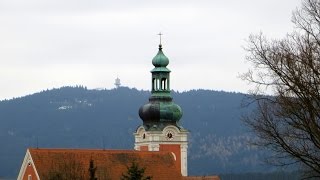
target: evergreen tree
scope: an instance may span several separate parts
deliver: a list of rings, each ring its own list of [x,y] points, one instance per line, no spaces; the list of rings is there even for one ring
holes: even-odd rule
[[[150,180],[153,178],[150,176],[144,177],[145,168],[140,168],[136,162],[132,162],[131,166],[129,167],[127,167],[127,172],[126,174],[122,174],[121,180]]]
[[[89,166],[89,177],[90,175],[89,180],[97,180],[97,177],[96,179],[95,174],[97,167],[94,166],[94,162],[91,158]]]

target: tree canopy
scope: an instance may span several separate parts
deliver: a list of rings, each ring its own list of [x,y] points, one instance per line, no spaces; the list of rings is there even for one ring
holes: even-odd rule
[[[247,60],[251,63],[253,68],[241,76],[246,80],[254,84],[255,88],[252,92],[252,96],[257,104],[257,109],[250,115],[245,117],[244,121],[253,131],[258,137],[254,143],[261,146],[269,148],[273,153],[272,157],[269,162],[275,163],[277,165],[290,165],[297,164],[305,170],[305,177],[320,177],[320,1],[316,0],[304,0],[301,7],[293,12],[292,22],[295,24],[295,31],[280,40],[268,40],[262,33],[250,36],[246,48],[248,53]],[[271,92],[273,96],[266,96],[266,91]]]

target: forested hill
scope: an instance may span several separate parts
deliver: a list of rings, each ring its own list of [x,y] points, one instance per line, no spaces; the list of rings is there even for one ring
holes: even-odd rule
[[[0,152],[0,177],[16,177],[20,167],[27,147],[70,148],[88,148],[133,149],[134,140],[133,133],[142,122],[138,115],[138,108],[147,102],[151,92],[123,87],[109,90],[91,90],[81,87],[66,87],[44,91],[23,97],[9,100],[0,101],[0,141],[1,145]],[[247,144],[247,140],[251,138],[241,125],[240,116],[251,109],[240,107],[245,94],[221,92],[206,90],[193,90],[185,92],[172,92],[173,100],[182,107],[184,113],[181,122],[182,126],[190,130],[189,155],[188,159],[189,173],[206,175],[211,174],[244,172],[261,170],[260,160],[263,154]]]

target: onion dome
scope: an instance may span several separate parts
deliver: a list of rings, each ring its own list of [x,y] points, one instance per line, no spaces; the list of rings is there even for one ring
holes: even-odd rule
[[[181,127],[178,124],[178,123],[182,116],[182,110],[179,105],[175,104],[172,100],[170,93],[170,70],[165,67],[169,64],[169,59],[163,54],[161,43],[159,46],[159,50],[156,56],[153,58],[152,63],[155,67],[151,72],[152,74],[152,87],[151,96],[148,103],[140,107],[139,111],[139,115],[143,122],[143,124],[146,130],[161,130],[168,125],[173,125],[179,128]]]
[[[182,116],[182,110],[180,106],[176,104],[171,101],[167,101],[167,103],[163,98],[162,100],[158,99],[154,99],[150,98],[148,103],[142,106],[139,110],[139,115],[142,120],[147,123],[153,123],[151,122],[157,123],[161,123],[161,122],[165,123],[174,124],[178,123]]]
[[[159,48],[159,50],[156,56],[153,58],[152,63],[155,67],[166,67],[169,63],[169,59],[163,54],[162,50],[162,46],[160,43]]]

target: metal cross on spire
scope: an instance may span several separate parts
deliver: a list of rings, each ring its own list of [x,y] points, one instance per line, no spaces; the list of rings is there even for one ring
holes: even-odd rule
[[[161,37],[163,34],[161,32],[158,34],[160,38],[160,46],[161,44]]]

